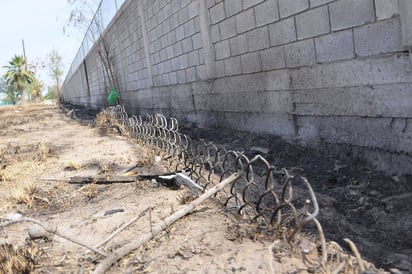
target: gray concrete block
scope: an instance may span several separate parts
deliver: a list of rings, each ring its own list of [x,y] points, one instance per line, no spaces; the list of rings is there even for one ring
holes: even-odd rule
[[[221,37],[222,40],[232,37],[236,35],[236,26],[234,17],[231,17],[219,23],[219,25]]]
[[[336,0],[309,0],[310,4],[310,8],[316,7],[322,5],[335,1]]]
[[[229,40],[230,44],[231,52],[232,56],[234,56],[248,52],[248,44],[246,34],[241,34]]]
[[[270,43],[269,38],[269,34],[267,25],[263,27],[259,28],[250,31],[246,33],[246,37],[247,37],[249,51],[254,51],[262,49],[268,48]]]
[[[245,9],[245,10],[262,2],[266,0],[242,0],[243,4],[243,9]]]
[[[180,27],[176,28],[175,32],[176,36],[176,41],[180,41],[180,40],[184,39],[185,35],[184,31],[184,27],[182,26],[178,26]]]
[[[290,89],[291,85],[291,80],[289,75],[289,71],[285,69],[281,70],[277,70],[268,72],[264,74],[265,80],[265,89],[263,90],[269,91],[273,91],[286,90]]]
[[[237,33],[239,34],[255,28],[255,17],[253,8],[248,10],[244,11],[241,13],[236,15],[235,17]]]
[[[404,69],[410,66],[409,56],[403,55],[393,56],[383,56],[379,58],[373,58],[355,59],[333,63],[324,64],[311,67],[306,67],[295,69],[290,71],[292,89],[309,89],[353,86],[386,84],[399,83],[410,83],[412,78],[412,71]]]
[[[337,32],[331,34],[315,38],[316,51],[317,55],[317,61],[321,63],[324,62],[330,62],[339,60],[350,59],[355,57],[354,52],[353,39],[352,30],[347,30],[343,31]]]
[[[266,0],[266,1],[256,6],[255,7],[256,25],[259,26],[265,25],[279,20],[279,13],[277,0]]]
[[[225,71],[224,62],[223,60],[219,60],[215,62],[215,75],[217,78],[224,77],[225,75]]]
[[[225,58],[230,57],[230,51],[229,40],[226,40],[219,42],[215,44],[215,55],[217,60],[219,60]]]
[[[275,46],[291,42],[296,41],[297,37],[296,36],[295,22],[293,17],[290,18],[286,19],[285,19],[275,23],[269,25],[269,30],[271,46]]]
[[[200,64],[199,55],[197,50],[195,50],[189,53],[188,54],[188,61],[190,67],[195,66]]]
[[[399,0],[400,15],[401,21],[402,45],[405,49],[412,50],[412,2],[408,0]]]
[[[186,81],[186,74],[185,70],[179,70],[178,72],[177,70],[177,75],[178,83],[185,83]]]
[[[299,40],[328,33],[330,32],[329,17],[328,6],[324,6],[309,10],[296,16],[295,21],[296,19],[296,23],[297,35]]]
[[[186,7],[182,8],[178,13],[178,21],[180,25],[184,24],[188,19],[189,21],[189,17],[188,8]],[[161,21],[160,21],[158,22],[163,22]]]
[[[319,89],[301,90],[295,93],[294,98],[296,105],[295,111],[297,115],[316,116],[347,116],[378,117],[396,117],[403,118],[412,117],[412,97],[409,96],[412,84],[394,84],[369,86],[347,87]]]
[[[189,3],[188,9],[189,19],[191,19],[199,15],[198,1],[197,3],[197,1],[193,1],[190,5]]]
[[[378,55],[384,53],[388,53],[393,52],[402,51],[401,40],[401,36],[399,16],[385,21],[379,21],[375,23],[360,27],[354,29],[354,37],[355,51],[356,55],[361,56],[367,56]]]
[[[195,33],[195,29],[194,20],[192,20],[194,19],[190,20],[183,25],[184,29],[185,37],[187,37],[193,35]]]
[[[285,49],[286,65],[291,68],[293,67],[308,66],[312,65],[316,63],[315,54],[314,41],[311,39],[309,39],[285,45]]]
[[[196,34],[191,37],[194,50],[195,49],[199,49],[203,47],[202,42],[201,34],[199,33]]]
[[[191,37],[189,37],[181,41],[183,49],[184,54],[185,53],[189,52],[193,50],[193,46]]]
[[[173,45],[174,56],[178,56],[182,54],[183,52],[183,47],[181,42],[177,42],[177,43]]]
[[[261,63],[260,54],[259,52],[251,52],[253,53],[249,53],[241,55],[241,60],[242,72],[245,73],[250,73],[262,71],[262,67]]]
[[[224,1],[225,10],[227,18],[228,17],[230,17],[235,14],[241,11],[242,11],[242,0],[228,0]]]
[[[224,6],[223,2],[222,2],[209,9],[210,19],[211,24],[215,24],[221,21],[225,18]]]
[[[285,55],[283,46],[276,46],[278,47],[274,47],[261,51],[262,71],[273,70],[278,69],[287,67],[286,66]]]
[[[212,26],[211,25],[210,31],[211,29],[211,42],[214,43],[221,40],[220,33],[219,25],[217,24]]]
[[[377,20],[381,20],[391,18],[399,14],[399,6],[398,4],[399,0],[375,0],[375,4],[376,14]]]
[[[182,54],[184,55],[179,56],[179,63],[180,67],[178,68],[183,69],[184,69],[188,67],[188,58],[187,54]]]
[[[240,56],[235,56],[237,57],[233,57],[225,59],[224,60],[225,74],[226,76],[230,76],[234,75],[241,74],[241,60]]]
[[[191,82],[196,81],[197,73],[196,74],[196,69],[195,67],[191,67],[186,69],[186,80],[187,82]]]
[[[292,1],[288,0],[278,0],[279,4],[279,10],[281,19],[282,18],[287,17],[305,10],[309,8],[309,4],[308,0],[296,0]]]
[[[329,4],[330,17],[331,23],[331,27],[333,31],[344,29],[369,23],[374,21],[375,19],[374,3],[373,0],[339,0],[339,1]]]
[[[207,76],[206,66],[202,64],[203,65],[200,65],[196,66],[197,79],[202,80],[206,80],[208,79]]]

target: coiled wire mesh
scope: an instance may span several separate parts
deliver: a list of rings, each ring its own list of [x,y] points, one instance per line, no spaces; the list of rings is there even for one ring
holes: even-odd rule
[[[126,130],[128,134],[143,144],[156,147],[164,160],[166,160],[174,171],[185,171],[195,182],[206,190],[234,173],[240,174],[239,178],[220,197],[226,207],[230,209],[235,209],[245,219],[265,227],[272,227],[285,242],[298,244],[299,239],[298,234],[305,227],[310,226],[312,234],[317,234],[320,245],[319,249],[321,253],[318,262],[309,261],[306,256],[307,252],[304,241],[299,241],[303,260],[312,269],[323,269],[329,257],[334,257],[332,253],[328,255],[325,237],[320,223],[316,218],[319,212],[319,206],[314,192],[308,180],[304,177],[292,174],[289,170],[273,166],[263,157],[259,154],[250,159],[242,152],[226,149],[204,140],[194,140],[188,136],[179,132],[178,121],[174,118],[167,118],[161,114],[147,114],[143,116],[129,116],[125,110],[124,106],[109,107],[106,111],[109,118],[109,123],[120,125]],[[344,273],[358,273],[361,268],[362,261],[356,249],[352,249],[353,242],[350,246],[356,257],[354,264],[351,256],[343,257],[336,260],[333,265],[327,273],[339,273],[343,269],[354,271]]]

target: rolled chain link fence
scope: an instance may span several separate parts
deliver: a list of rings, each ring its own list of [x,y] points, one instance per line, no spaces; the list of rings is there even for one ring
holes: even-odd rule
[[[339,258],[327,252],[331,249],[327,245],[321,225],[316,218],[319,212],[319,206],[314,191],[306,178],[295,174],[286,169],[273,166],[263,157],[259,154],[250,159],[242,152],[225,149],[205,140],[194,140],[188,136],[179,132],[178,121],[174,118],[167,118],[161,114],[147,114],[143,116],[129,116],[125,110],[124,106],[119,105],[105,109],[110,124],[120,126],[124,132],[144,145],[156,147],[159,154],[169,165],[172,171],[184,171],[195,182],[206,190],[217,184],[234,173],[241,175],[229,188],[220,193],[219,198],[228,209],[235,210],[247,221],[257,224],[261,227],[272,228],[276,238],[299,247],[303,260],[308,267],[315,269],[324,268],[326,264],[334,269],[323,273],[362,273],[365,268],[355,245],[348,240],[355,257],[349,256]],[[320,253],[318,262],[306,260],[305,254],[317,246]],[[307,241],[303,241],[298,235],[305,227],[318,244],[314,245]]]

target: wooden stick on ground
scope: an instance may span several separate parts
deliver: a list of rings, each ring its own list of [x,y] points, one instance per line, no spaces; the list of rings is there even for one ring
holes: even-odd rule
[[[107,255],[106,253],[98,249],[83,243],[69,235],[65,234],[58,229],[60,228],[54,227],[54,228],[38,220],[30,218],[26,218],[25,217],[12,221],[8,222],[4,225],[9,225],[15,223],[27,222],[36,224],[42,227],[48,232],[56,235],[67,240],[84,247],[93,251],[96,253],[106,257]]]
[[[229,184],[232,183],[239,178],[239,174],[235,173],[214,187],[210,189],[193,201],[165,219],[160,223],[154,226],[151,232],[148,232],[142,235],[137,239],[127,244],[122,247],[115,250],[100,262],[97,266],[93,273],[94,274],[102,274],[106,272],[113,264],[124,256],[128,254],[153,238],[161,232],[179,219],[193,211],[196,207]]]

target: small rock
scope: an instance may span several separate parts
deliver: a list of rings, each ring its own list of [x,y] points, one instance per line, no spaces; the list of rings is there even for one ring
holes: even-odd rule
[[[19,219],[23,218],[23,215],[19,213],[10,213],[12,214],[7,214],[4,219],[7,221],[14,221],[12,222],[16,221],[21,220]]]
[[[373,190],[368,193],[372,196],[378,196],[380,193],[377,191]]]
[[[30,238],[34,240],[34,239],[38,239],[47,237],[48,232],[42,227],[40,225],[36,224],[33,224],[28,230],[28,234]]]
[[[155,162],[160,162],[161,161],[161,157],[159,156],[155,156]]]
[[[255,146],[251,148],[251,151],[261,154],[265,154],[264,155],[268,154],[270,150],[267,148]]]

